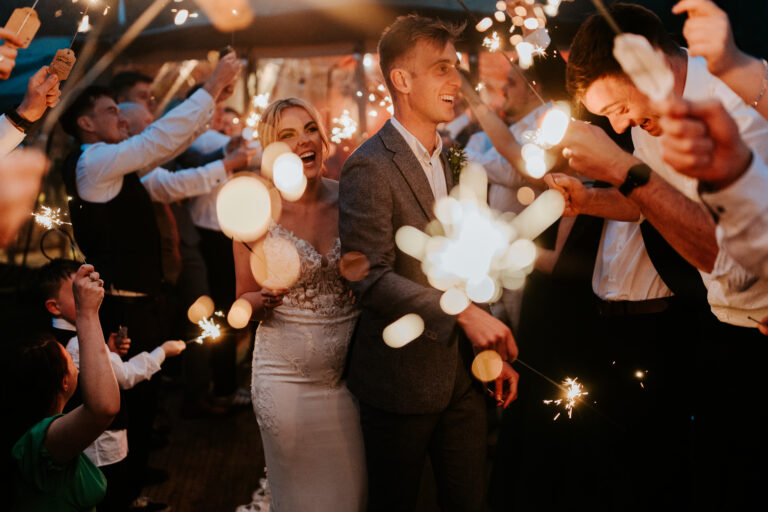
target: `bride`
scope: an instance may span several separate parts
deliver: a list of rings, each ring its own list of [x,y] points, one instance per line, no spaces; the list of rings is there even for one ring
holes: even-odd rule
[[[256,332],[253,360],[252,399],[264,446],[272,511],[280,512],[307,511],[362,511],[365,506],[366,475],[362,437],[357,404],[341,379],[348,347],[356,321],[358,312],[339,272],[340,246],[338,235],[338,182],[324,178],[324,160],[328,155],[329,141],[314,107],[299,99],[290,98],[274,101],[263,113],[258,129],[262,148],[276,141],[287,143],[302,160],[307,183],[305,194],[296,202],[284,201],[279,224],[273,222],[266,236],[284,238],[294,243],[301,260],[301,277],[289,290],[261,289],[251,273],[249,251],[241,244],[235,244],[237,296],[251,302],[256,319],[262,320]]]

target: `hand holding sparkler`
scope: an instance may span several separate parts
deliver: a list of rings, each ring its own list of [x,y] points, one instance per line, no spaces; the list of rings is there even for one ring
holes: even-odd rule
[[[588,192],[582,181],[574,177],[563,174],[556,173],[550,174],[544,176],[544,180],[549,188],[561,193],[566,203],[563,215],[567,217],[576,216],[585,212],[585,207],[588,202]]]
[[[82,315],[97,314],[105,293],[104,288],[104,282],[99,278],[99,273],[95,271],[93,266],[88,264],[83,264],[78,270],[73,280],[73,290],[78,320]]]
[[[504,361],[513,361],[517,358],[519,351],[511,331],[505,324],[474,304],[471,304],[459,314],[457,320],[472,344],[478,350],[495,350]]]
[[[233,90],[231,87],[240,73],[242,68],[242,64],[235,53],[231,52],[220,59],[218,64],[213,73],[205,83],[203,87],[213,98],[217,102],[224,101],[232,94]]]
[[[174,357],[180,354],[186,349],[187,343],[181,340],[168,340],[161,345],[166,357]]]
[[[623,150],[599,127],[582,121],[572,121],[562,141],[564,146],[563,155],[571,168],[596,180],[608,182],[617,187],[625,181],[628,169],[642,162]]]
[[[666,162],[679,172],[696,178],[708,184],[711,189],[720,190],[725,188],[744,174],[752,161],[752,151],[740,136],[738,126],[719,101],[715,100],[692,102],[681,99],[675,99],[663,103],[662,110],[664,116],[660,121],[664,132],[662,139],[663,157]]]
[[[495,382],[495,398],[498,405],[504,408],[508,407],[510,403],[516,399],[518,394],[518,387],[519,375],[506,360],[503,364],[502,371],[496,379]]]
[[[55,75],[48,75],[48,66],[43,66],[28,80],[27,90],[22,102],[17,109],[17,113],[26,120],[30,122],[34,122],[40,119],[48,108],[52,108],[58,104],[61,93],[59,89],[59,78]]]
[[[5,42],[0,47],[0,80],[4,80],[8,79],[15,65],[15,61],[17,54],[17,48],[22,47],[22,42],[18,36],[12,31],[2,27],[0,27],[0,38]]]
[[[268,310],[271,310],[281,305],[282,305],[284,295],[288,291],[284,289],[275,290],[267,288],[262,288],[261,291],[262,307]]]
[[[110,351],[117,354],[121,357],[127,355],[130,348],[131,343],[131,339],[127,337],[123,337],[120,333],[111,333],[107,342],[107,345]]]

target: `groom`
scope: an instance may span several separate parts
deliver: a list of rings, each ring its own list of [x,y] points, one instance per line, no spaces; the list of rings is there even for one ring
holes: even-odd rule
[[[474,352],[494,348],[507,362],[515,359],[518,350],[509,328],[473,303],[458,315],[446,315],[439,306],[440,292],[430,286],[419,261],[398,250],[395,244],[395,232],[405,224],[422,229],[435,217],[433,211],[435,200],[446,196],[454,182],[436,128],[439,123],[452,120],[461,83],[454,41],[462,29],[433,19],[412,15],[398,18],[383,34],[379,43],[380,66],[394,103],[394,117],[350,156],[343,168],[340,183],[340,234],[343,252],[359,251],[369,259],[370,271],[365,279],[350,284],[363,309],[352,344],[348,373],[348,386],[359,400],[369,479],[369,511],[411,510],[415,507],[426,456],[430,457],[435,476],[441,510],[481,511],[485,485],[486,422],[482,387],[473,380],[469,370]],[[424,334],[402,348],[389,348],[381,337],[385,327],[407,313],[417,313],[425,322]],[[496,399],[508,403],[516,396],[517,375],[507,363],[502,377],[497,382]]]

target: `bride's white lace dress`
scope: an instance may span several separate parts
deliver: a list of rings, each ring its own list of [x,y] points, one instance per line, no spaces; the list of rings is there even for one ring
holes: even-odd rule
[[[283,237],[293,241],[301,259],[301,277],[285,296],[283,302],[257,329],[253,359],[252,399],[264,446],[273,512],[334,511],[362,511],[365,507],[366,476],[363,443],[357,404],[341,378],[358,311],[339,273],[340,243],[337,238],[331,252],[320,255],[312,245],[273,223],[267,236]]]

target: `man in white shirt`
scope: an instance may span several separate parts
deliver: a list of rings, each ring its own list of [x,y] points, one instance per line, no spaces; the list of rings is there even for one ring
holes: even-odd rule
[[[698,179],[701,199],[710,209],[717,222],[719,239],[729,254],[747,269],[762,278],[768,278],[768,166],[763,158],[757,155],[740,136],[738,126],[719,101],[690,102],[681,100],[670,103],[662,122],[665,132],[662,141],[665,161],[679,172]]]
[[[637,222],[647,219],[677,253],[699,269],[711,310],[725,325],[700,317],[705,328],[696,349],[722,335],[729,344],[718,354],[727,366],[739,366],[758,353],[754,329],[735,328],[731,326],[755,327],[749,316],[760,318],[768,311],[768,281],[763,282],[736,263],[718,242],[712,217],[699,199],[696,181],[676,172],[662,160],[660,113],[624,74],[612,54],[614,32],[601,16],[592,16],[580,29],[571,48],[568,67],[568,88],[593,113],[606,116],[619,134],[631,126],[635,156],[624,152],[599,129],[583,123],[573,123],[564,141],[564,152],[572,168],[616,187],[586,192],[576,181],[553,177],[549,182],[563,191],[570,202],[581,202],[579,212],[635,221],[631,222],[606,221],[592,285],[597,295],[606,302],[605,311],[649,312],[658,306],[662,316],[676,315],[679,324],[700,324],[678,310],[680,297],[670,298],[681,287],[676,275],[667,271],[669,260],[651,245],[652,236]],[[624,31],[642,34],[663,54],[674,76],[674,94],[690,100],[719,99],[735,119],[742,136],[757,156],[768,157],[768,123],[707,70],[703,59],[692,59],[670,39],[657,16],[637,5],[616,5],[610,12]],[[691,335],[672,337],[662,331],[655,336],[642,323],[626,319],[625,330],[613,330],[619,344],[633,337],[657,352],[650,360],[658,369],[644,368],[667,378],[667,394],[684,392],[686,381],[675,379],[693,369],[694,346],[686,347]],[[711,466],[695,463],[699,477],[711,491],[717,465],[730,467],[735,460],[743,462],[744,448],[714,447],[716,438],[708,431],[719,419],[697,404],[680,403],[678,410],[669,402],[657,419],[664,418],[669,426],[677,425],[682,432],[686,404],[695,408],[700,433],[706,434],[694,457],[709,457]],[[766,448],[757,435],[758,426],[741,406],[728,409],[731,420],[739,418],[739,428],[724,436],[754,442],[753,452],[760,453]],[[740,370],[736,375],[728,372],[718,388],[731,390],[729,394],[749,394],[756,383],[737,375],[749,372]],[[741,500],[755,491],[746,477],[738,486],[744,493],[725,483],[728,497],[735,492]],[[673,459],[664,462],[667,482],[676,479]],[[664,404],[665,396],[660,395],[650,405]],[[661,497],[671,488],[654,487]]]
[[[168,337],[169,323],[162,276],[160,238],[151,200],[173,200],[206,192],[227,179],[227,170],[221,162],[173,174],[157,166],[177,156],[204,130],[212,115],[216,100],[227,92],[241,70],[241,64],[234,53],[222,58],[202,89],[137,135],[128,138],[127,125],[108,90],[91,86],[75,101],[62,118],[64,129],[76,138],[81,145],[65,160],[62,170],[68,193],[74,198],[69,204],[75,239],[89,261],[99,267],[108,291],[102,306],[103,326],[114,331],[120,325],[131,325],[133,342],[129,355],[153,349]],[[146,474],[152,428],[156,412],[157,384],[150,381],[141,383],[126,393],[126,402],[132,411],[128,426],[131,472],[137,486]]]

